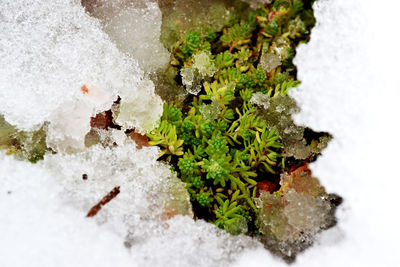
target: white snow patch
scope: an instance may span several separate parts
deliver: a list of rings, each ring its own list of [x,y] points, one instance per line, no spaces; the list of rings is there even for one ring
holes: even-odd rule
[[[311,167],[314,175],[319,178],[328,192],[338,193],[345,199],[338,211],[338,226],[321,233],[318,243],[298,256],[293,266],[398,266],[398,241],[400,237],[398,225],[398,190],[400,186],[396,167],[400,150],[398,138],[399,91],[396,87],[397,65],[400,60],[397,50],[400,46],[398,38],[392,33],[397,32],[399,4],[395,1],[327,0],[318,0],[314,6],[317,25],[312,31],[310,43],[299,47],[295,60],[301,85],[292,92],[302,111],[294,117],[298,124],[309,126],[315,130],[330,132],[334,137],[323,154]],[[258,250],[244,253],[234,266],[260,266],[261,261],[265,266],[281,266],[268,258],[264,250]],[[379,7],[385,7],[386,12],[381,12]]]
[[[37,128],[46,121],[50,122],[48,140],[56,151],[80,150],[84,148],[84,137],[90,126],[90,116],[110,108],[117,95],[143,108],[148,104],[153,108],[147,110],[145,118],[138,117],[133,123],[139,129],[143,129],[143,124],[150,125],[160,117],[162,109],[161,99],[154,94],[154,86],[150,88],[140,86],[143,74],[136,61],[121,53],[102,30],[100,23],[85,12],[79,1],[59,0],[45,0],[41,1],[23,0],[13,1],[7,0],[0,3],[1,28],[0,37],[0,113],[4,115],[6,120],[20,129],[27,130]]]
[[[163,107],[161,98],[155,94],[154,89],[154,83],[150,80],[145,79],[139,84],[140,88],[140,97],[142,100],[142,102],[138,102],[137,96],[128,96],[123,99],[119,105],[119,109],[114,113],[115,121],[119,125],[124,129],[131,129],[136,127],[138,131],[143,132],[148,132],[152,130],[156,125],[157,127],[158,120],[161,116],[163,111]]]
[[[86,218],[82,211],[69,207],[59,196],[63,189],[56,181],[53,175],[40,166],[17,161],[10,157],[0,153],[0,213],[2,214],[0,222],[0,247],[1,253],[0,266],[105,266],[131,266],[131,261],[128,251],[124,248],[120,238],[116,235]]]
[[[100,20],[104,26],[104,31],[109,35],[111,39],[121,51],[129,55],[137,60],[141,68],[146,72],[153,72],[167,67],[169,60],[169,52],[160,41],[162,15],[157,3],[145,0],[83,0],[82,2],[90,14]]]
[[[128,139],[119,146],[111,148],[104,148],[99,145],[93,146],[83,152],[69,155],[58,154],[54,155],[46,155],[44,161],[39,163],[52,174],[54,180],[64,188],[64,193],[59,195],[68,203],[83,211],[85,215],[104,196],[116,186],[120,186],[120,193],[111,201],[93,218],[101,224],[107,223],[109,228],[123,236],[127,235],[128,231],[139,232],[135,235],[144,235],[145,230],[131,229],[131,225],[150,228],[146,231],[151,233],[152,224],[158,225],[167,212],[193,216],[188,194],[182,182],[169,169],[169,165],[156,161],[160,150],[156,147],[145,147],[139,150],[133,141]],[[87,180],[82,179],[83,174],[87,174]]]

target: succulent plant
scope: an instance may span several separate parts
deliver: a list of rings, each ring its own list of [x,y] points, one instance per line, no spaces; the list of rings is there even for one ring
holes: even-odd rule
[[[186,80],[181,83],[190,93],[183,102],[165,104],[160,126],[148,135],[151,144],[160,146],[163,150],[161,157],[173,164],[178,175],[186,184],[197,216],[212,222],[219,227],[233,234],[245,233],[249,229],[257,229],[257,220],[260,209],[254,203],[260,191],[266,188],[279,194],[280,174],[287,172],[292,166],[303,163],[291,158],[288,163],[285,151],[287,141],[282,138],[275,126],[258,114],[258,104],[251,99],[255,93],[269,103],[280,97],[288,98],[288,91],[298,85],[295,68],[292,62],[293,52],[298,43],[307,39],[313,22],[312,11],[299,0],[275,0],[248,14],[248,19],[241,19],[237,16],[219,32],[190,30],[184,38],[176,43],[172,50],[171,67],[176,69],[175,73],[183,72],[183,78],[187,79],[187,74],[194,75],[191,79],[197,83],[198,89],[192,90],[193,85]],[[255,233],[264,234],[257,230],[251,230]],[[311,142],[314,148],[317,140]],[[310,147],[309,151],[319,151]],[[170,154],[166,159],[165,154]]]

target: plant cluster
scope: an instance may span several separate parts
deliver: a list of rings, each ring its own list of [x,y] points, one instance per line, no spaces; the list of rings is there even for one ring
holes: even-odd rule
[[[185,182],[197,217],[206,219],[233,234],[257,232],[254,224],[259,211],[253,203],[258,194],[258,183],[266,181],[279,184],[279,175],[286,169],[281,138],[274,127],[268,127],[265,121],[256,114],[256,108],[252,101],[253,93],[260,92],[272,99],[278,96],[286,97],[289,89],[298,85],[292,60],[296,46],[300,41],[307,40],[309,31],[314,22],[311,8],[305,8],[302,0],[277,0],[269,4],[263,5],[256,11],[250,13],[246,20],[233,15],[229,23],[219,33],[209,29],[204,33],[193,29],[173,47],[171,65],[178,74],[177,78],[190,92],[183,103],[166,103],[159,127],[147,135],[150,140],[149,144],[161,146],[162,151],[160,157],[170,162],[181,179]],[[196,85],[199,92],[190,89]]]

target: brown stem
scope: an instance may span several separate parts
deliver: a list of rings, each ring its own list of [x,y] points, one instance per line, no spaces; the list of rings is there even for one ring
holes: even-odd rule
[[[112,190],[105,196],[100,200],[101,201],[91,208],[87,215],[87,217],[91,217],[95,216],[100,210],[102,208],[100,207],[105,205],[114,198],[120,193],[120,186],[117,186]]]

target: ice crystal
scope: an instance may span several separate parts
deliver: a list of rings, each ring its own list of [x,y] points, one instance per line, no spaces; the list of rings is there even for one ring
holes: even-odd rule
[[[206,77],[212,77],[217,70],[217,69],[214,63],[210,58],[211,54],[206,52],[201,52],[201,53],[194,55],[194,62],[193,67],[197,69],[200,75],[205,78]]]
[[[270,72],[277,67],[281,65],[281,60],[279,56],[274,54],[266,53],[264,53],[261,57],[260,61],[261,69],[262,67],[265,71]]]
[[[292,226],[295,230],[297,235],[306,235],[311,236],[315,234],[328,226],[330,220],[329,217],[331,208],[329,202],[321,198],[315,197],[309,195],[298,193],[294,190],[289,190],[285,195],[285,199],[289,204],[284,208],[284,212],[288,219],[288,224]]]
[[[206,120],[216,120],[221,112],[222,110],[218,101],[213,101],[210,105],[202,104],[199,108],[200,113],[203,115],[203,119]]]
[[[279,37],[278,39],[273,42],[270,49],[276,53],[279,57],[281,61],[283,61],[292,57],[293,55],[293,51],[290,46],[290,43],[284,38],[283,37]],[[276,59],[272,59],[274,60],[272,62],[276,64]]]
[[[134,254],[135,261],[141,266],[164,266],[166,261],[172,266],[228,266],[232,261],[236,259],[240,252],[253,249],[261,248],[259,243],[249,237],[243,236],[233,236],[202,220],[194,221],[185,216],[176,216],[163,224],[151,237],[144,240],[137,238],[141,230],[136,228],[127,238],[127,243],[131,246],[131,250]]]
[[[194,69],[189,67],[185,67],[180,70],[180,74],[182,78],[182,82],[185,87],[186,91],[191,94],[196,95],[201,91],[201,78],[198,74],[197,70]]]
[[[267,123],[268,127],[275,127],[277,130],[279,135],[282,139],[286,154],[289,156],[293,156],[299,159],[306,159],[310,154],[312,150],[307,144],[304,138],[304,133],[305,127],[295,125],[291,115],[298,111],[295,101],[289,97],[285,97],[278,95],[267,103],[267,108],[263,108],[259,109],[259,113]],[[266,103],[265,101],[256,96],[257,100],[255,103]]]
[[[265,109],[268,109],[270,104],[270,98],[268,95],[264,94],[261,92],[257,92],[253,94],[250,100],[251,103],[262,107]]]
[[[331,226],[334,222],[334,217],[331,204],[323,188],[319,183],[317,179],[313,177],[307,172],[298,173],[294,173],[290,175],[286,173],[281,175],[281,186],[280,193],[272,194],[262,190],[260,196],[256,201],[256,205],[261,209],[258,223],[260,227],[260,231],[266,235],[262,238],[268,248],[277,253],[289,258],[312,244],[316,233]]]

